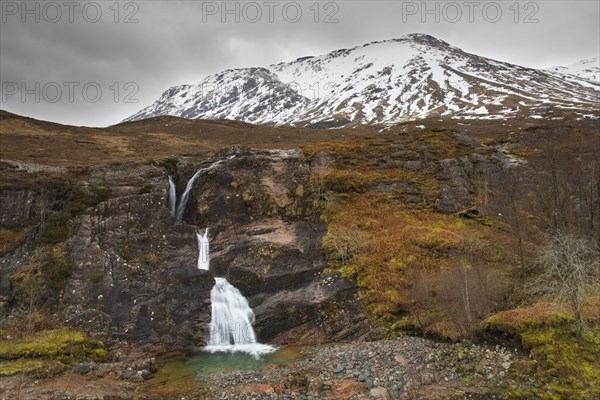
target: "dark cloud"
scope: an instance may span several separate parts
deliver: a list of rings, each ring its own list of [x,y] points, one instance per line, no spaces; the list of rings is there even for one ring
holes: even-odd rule
[[[20,15],[11,15],[15,5],[20,12],[26,2],[1,0],[3,13],[0,28],[0,77],[3,87],[2,108],[25,115],[66,123],[100,126],[116,123],[152,102],[171,85],[197,82],[206,76],[229,68],[266,65],[307,55],[319,55],[338,48],[351,47],[375,40],[387,39],[415,32],[431,34],[469,52],[530,67],[543,67],[569,64],[585,58],[598,56],[600,44],[600,3],[596,1],[522,1],[514,8],[514,1],[472,2],[427,2],[425,10],[422,1],[321,1],[316,8],[313,2],[227,2],[226,7],[235,12],[226,14],[221,2],[181,1],[144,1],[120,2],[118,24],[115,20],[114,1],[80,2],[74,13],[74,21],[70,22],[64,1],[28,1],[30,9],[39,4],[40,22],[36,23],[31,14],[23,24]],[[9,95],[13,82],[33,90],[38,82],[42,93],[38,103],[31,93],[22,102],[21,93]],[[90,23],[83,18],[82,9],[86,6],[88,20],[94,18],[96,3],[103,12],[97,23]],[[55,4],[63,10],[62,19],[51,24]],[[65,82],[77,82],[71,104]],[[55,98],[55,84],[64,88],[56,103],[48,102]],[[94,91],[99,87],[102,91],[102,97],[93,104]],[[139,21],[135,23],[124,23],[126,16]],[[139,103],[125,102],[128,96]],[[298,8],[303,12],[299,19],[296,12]],[[274,13],[269,21],[269,9]],[[86,83],[88,93],[82,92]]]

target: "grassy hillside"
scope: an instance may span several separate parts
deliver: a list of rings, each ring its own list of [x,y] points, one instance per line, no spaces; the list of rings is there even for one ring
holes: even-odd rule
[[[0,140],[2,144],[0,158],[23,162],[65,167],[83,167],[97,164],[130,161],[146,162],[171,155],[203,155],[229,146],[240,145],[257,148],[293,148],[316,140],[341,138],[347,135],[353,135],[355,131],[317,130],[300,128],[259,126],[235,121],[188,120],[176,117],[158,117],[136,122],[125,123],[105,128],[93,128],[69,126],[23,117],[0,110]]]

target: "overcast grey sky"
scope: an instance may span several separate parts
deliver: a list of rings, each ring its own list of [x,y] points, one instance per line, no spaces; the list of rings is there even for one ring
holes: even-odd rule
[[[228,68],[263,66],[308,55],[317,55],[378,40],[394,38],[410,33],[428,33],[468,52],[499,60],[536,68],[570,64],[586,58],[598,57],[600,52],[600,2],[596,0],[584,1],[410,1],[239,1],[95,1],[1,1],[0,47],[0,78],[2,89],[0,108],[36,118],[76,125],[103,126],[114,124],[153,102],[170,86],[197,82],[209,75]]]

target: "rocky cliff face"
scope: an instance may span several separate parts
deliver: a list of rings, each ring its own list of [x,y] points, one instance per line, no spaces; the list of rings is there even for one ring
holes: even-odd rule
[[[324,232],[311,189],[309,164],[299,151],[253,151],[236,147],[206,160],[171,160],[168,168],[175,178],[179,198],[190,177],[198,170],[222,158],[227,160],[214,169],[198,176],[181,220],[176,220],[167,208],[168,181],[165,166],[132,164],[92,166],[72,184],[88,195],[95,193],[98,201],[67,221],[68,237],[64,242],[52,245],[35,243],[35,235],[31,234],[25,245],[2,259],[5,294],[10,300],[9,277],[22,265],[35,262],[37,254],[62,250],[72,262],[71,272],[62,290],[47,290],[58,323],[77,326],[86,330],[106,332],[116,339],[162,345],[163,349],[190,349],[204,345],[206,325],[210,322],[210,293],[215,275],[224,276],[248,298],[256,316],[256,330],[260,341],[280,343],[306,343],[356,337],[365,334],[366,326],[355,297],[355,287],[345,279],[321,275],[326,265],[320,250],[320,239]],[[3,220],[15,222],[31,221],[38,195],[35,190],[16,192],[12,189],[0,191],[3,202]],[[197,250],[195,228],[210,228],[211,248],[211,272],[196,269]]]
[[[258,336],[279,343],[319,342],[362,335],[365,331],[364,318],[355,300],[353,285],[343,278],[321,276],[326,264],[320,250],[320,240],[325,230],[320,220],[311,186],[310,166],[299,151],[253,151],[238,149],[236,158],[198,178],[183,217],[199,227],[210,226],[212,262],[211,269],[217,275],[224,276],[247,297],[257,316],[256,329]],[[196,169],[187,167],[190,175]]]

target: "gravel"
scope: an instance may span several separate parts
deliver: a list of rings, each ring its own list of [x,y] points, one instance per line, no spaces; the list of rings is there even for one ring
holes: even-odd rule
[[[433,396],[438,392],[448,393],[447,389],[452,386],[461,398],[480,398],[484,399],[502,398],[497,389],[506,381],[505,374],[519,355],[499,346],[487,347],[466,342],[456,343],[439,343],[417,337],[402,337],[395,340],[324,345],[302,349],[307,358],[278,368],[268,366],[259,371],[241,371],[211,374],[203,377],[204,392],[216,399],[400,399],[454,398]]]

